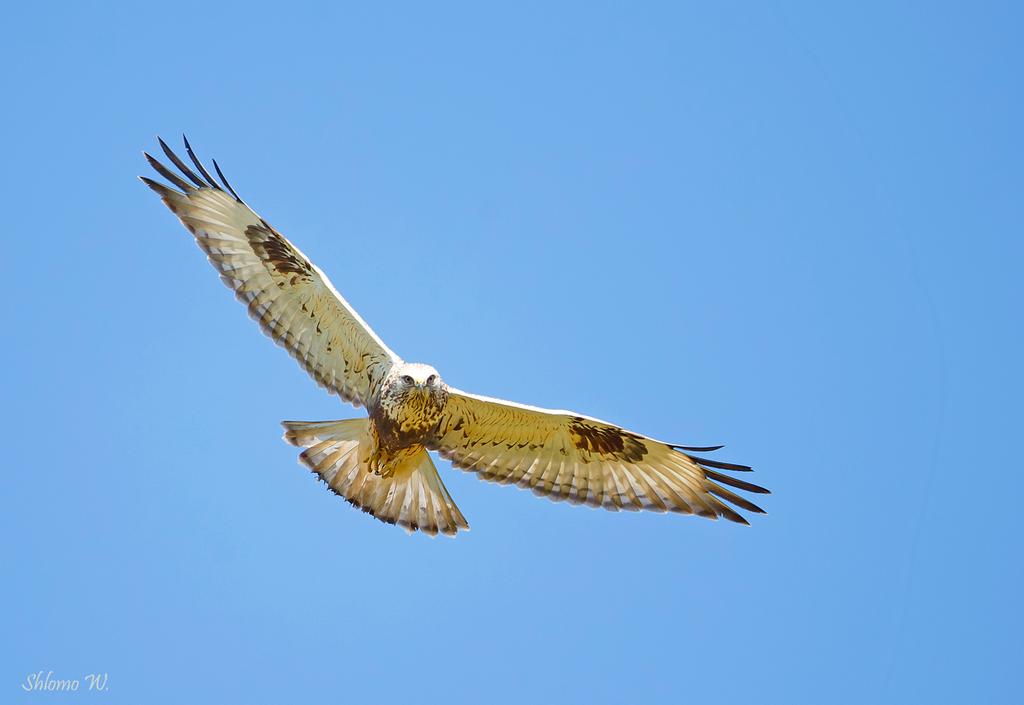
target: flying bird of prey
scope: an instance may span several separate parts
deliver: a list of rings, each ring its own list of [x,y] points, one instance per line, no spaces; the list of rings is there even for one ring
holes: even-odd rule
[[[612,510],[670,512],[749,523],[728,504],[759,514],[764,510],[724,486],[764,494],[768,490],[719,471],[747,471],[751,468],[690,454],[717,450],[721,446],[697,448],[662,442],[580,414],[534,407],[468,393],[447,385],[431,365],[405,362],[389,349],[335,289],[327,276],[296,247],[241,200],[214,161],[218,183],[183,140],[192,168],[159,139],[162,150],[178,173],[145,153],[150,166],[174,187],[141,176],[185,226],[221,276],[267,334],[286,349],[323,388],[368,411],[368,418],[315,422],[283,421],[285,441],[304,448],[299,459],[337,494],[378,519],[414,531],[452,536],[469,525],[443,484],[427,451],[437,451],[458,468],[477,473],[481,479],[532,489],[536,495]]]

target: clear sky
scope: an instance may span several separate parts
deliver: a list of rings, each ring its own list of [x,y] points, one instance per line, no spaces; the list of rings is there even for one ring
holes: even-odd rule
[[[4,11],[2,89],[4,253],[3,509],[0,513],[0,702],[638,703],[642,702],[869,703],[1013,702],[1021,659],[1021,457],[1022,83],[1019,3],[540,3],[393,4],[217,3],[16,3]],[[311,257],[390,346],[406,359],[434,363],[451,384],[479,393],[581,412],[682,444],[728,444],[718,457],[756,466],[752,479],[774,490],[751,527],[670,515],[615,514],[558,504],[437,464],[473,531],[454,540],[409,536],[349,508],[296,463],[296,450],[280,441],[280,419],[339,419],[363,414],[324,393],[248,319],[175,219],[137,179],[158,133],[176,143],[185,130],[202,156],[216,158],[244,198]],[[108,692],[46,696],[21,687],[38,670],[62,679],[109,673]]]

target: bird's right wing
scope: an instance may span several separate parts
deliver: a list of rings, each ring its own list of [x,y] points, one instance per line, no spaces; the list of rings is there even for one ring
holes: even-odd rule
[[[146,153],[150,165],[178,189],[141,176],[191,233],[225,282],[247,306],[250,314],[270,337],[283,346],[318,383],[356,405],[365,405],[398,359],[334,288],[329,279],[283,236],[239,199],[214,162],[226,190],[207,172],[185,140],[186,151],[199,173],[193,171],[160,140],[165,155],[181,172],[177,174]]]

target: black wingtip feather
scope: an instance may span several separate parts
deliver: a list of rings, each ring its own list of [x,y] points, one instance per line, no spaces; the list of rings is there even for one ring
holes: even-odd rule
[[[176,193],[175,191],[164,184],[145,176],[139,176],[138,178],[162,198],[168,198],[171,194]]]
[[[195,174],[159,136],[157,138],[162,150],[169,160],[198,188],[208,188],[210,185],[206,183]]]
[[[708,483],[707,489],[710,493],[743,509],[758,514],[766,514],[765,510],[747,499],[713,483]]]
[[[748,466],[718,461],[695,456],[690,456],[693,460],[702,465],[726,470],[746,472],[751,472],[752,468]]]
[[[720,505],[718,508],[722,516],[728,520],[741,525],[750,526],[750,524],[748,520],[740,514],[723,504],[719,503]]]
[[[144,155],[151,167],[158,173],[184,192],[194,191],[194,187],[149,154],[147,152],[143,152]]]
[[[240,203],[242,203],[242,199],[238,195],[232,187],[224,175],[216,160],[211,159],[217,173],[224,185],[234,198]]]
[[[198,159],[193,151],[191,146],[187,139],[186,135],[183,132],[182,137],[189,157],[197,168],[208,181],[210,186],[219,190],[223,190],[218,183],[209,173]]]
[[[703,468],[705,478],[750,492],[761,494],[771,494],[770,490],[755,484],[743,481],[721,473],[716,472],[707,468]]]
[[[693,446],[671,445],[670,447],[674,449],[699,452],[711,452],[719,450],[726,446],[723,445],[700,447]]]

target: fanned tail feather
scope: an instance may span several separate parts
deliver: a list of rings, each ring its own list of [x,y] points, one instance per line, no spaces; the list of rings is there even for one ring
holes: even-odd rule
[[[367,418],[339,421],[307,422],[282,421],[287,442],[306,449],[299,456],[300,462],[318,475],[330,489],[350,503],[386,523],[397,524],[411,533],[418,530],[432,536],[441,533],[452,537],[460,530],[469,530],[469,525],[447,492],[428,453],[423,449],[405,459],[386,478],[370,472],[368,460],[374,448]]]

